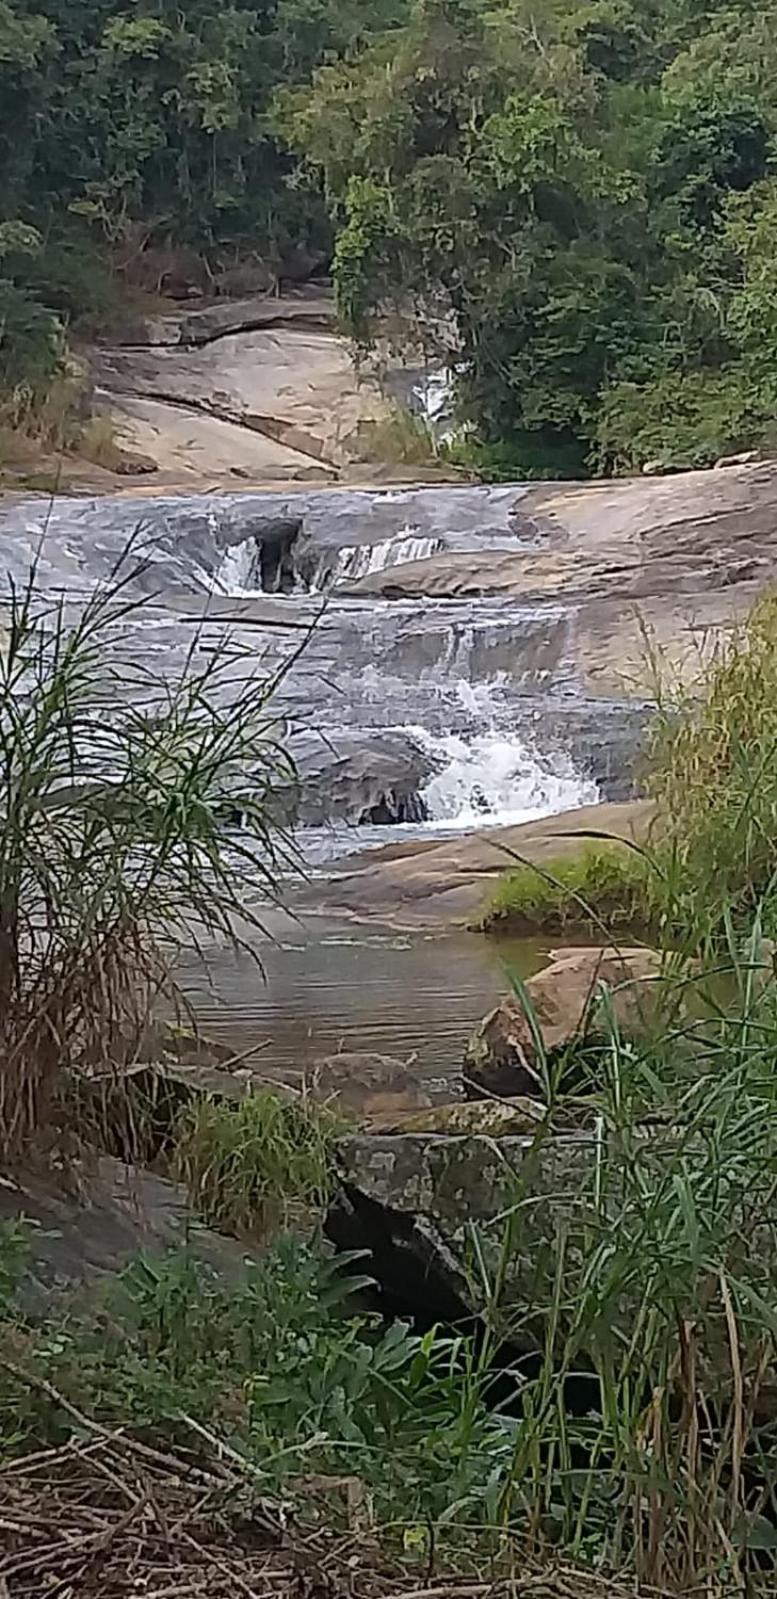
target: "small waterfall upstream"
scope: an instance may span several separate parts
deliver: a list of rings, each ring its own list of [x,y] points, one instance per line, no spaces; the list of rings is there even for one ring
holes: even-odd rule
[[[0,508],[0,557],[18,583],[37,551],[41,586],[83,595],[106,577],[129,540],[138,565],[132,582],[149,602],[122,625],[116,651],[129,663],[142,658],[147,675],[168,678],[184,668],[193,635],[181,612],[200,611],[197,648],[207,652],[229,628],[255,661],[257,674],[278,673],[292,650],[294,665],[279,676],[275,702],[286,721],[300,776],[298,822],[314,861],[385,839],[393,830],[453,832],[536,817],[590,802],[610,786],[620,757],[622,712],[580,696],[569,655],[571,616],[558,604],[526,605],[515,599],[405,600],[349,597],[348,584],[361,577],[469,551],[519,552],[526,547],[512,517],[521,487],[454,486],[423,489],[301,491],[284,493],[17,502]],[[310,635],[298,654],[299,628]]]
[[[485,943],[464,936],[404,938],[373,924],[337,924],[321,910],[338,861],[378,844],[430,839],[542,816],[615,795],[627,781],[635,739],[634,713],[621,704],[587,700],[575,676],[575,615],[560,604],[494,598],[392,600],[348,595],[347,587],[359,577],[483,548],[520,554],[527,544],[511,518],[521,487],[456,485],[423,489],[297,491],[281,493],[9,501],[0,506],[0,561],[8,579],[22,585],[34,560],[41,589],[66,595],[73,611],[105,580],[131,544],[129,598],[140,602],[117,621],[100,714],[108,715],[118,693],[148,694],[150,685],[175,683],[193,659],[200,666],[232,639],[239,671],[277,678],[273,702],[297,765],[300,790],[294,795],[296,839],[306,864],[317,915],[279,919],[262,906],[264,983],[253,959],[224,948],[188,951],[180,968],[184,990],[202,1024],[236,1053],[261,1045],[263,1069],[287,1081],[328,1054],[347,1049],[418,1055],[418,1080],[442,1094],[471,1027],[503,990],[504,975]],[[540,957],[524,950],[515,955],[521,971]]]

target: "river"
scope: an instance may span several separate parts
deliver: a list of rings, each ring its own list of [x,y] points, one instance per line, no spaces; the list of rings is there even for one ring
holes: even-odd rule
[[[630,712],[620,703],[587,699],[576,680],[572,651],[575,615],[561,606],[490,598],[444,601],[352,597],[347,589],[357,578],[453,551],[520,551],[525,545],[510,516],[524,490],[510,485],[378,490],[331,489],[194,496],[131,494],[94,500],[21,500],[0,505],[0,551],[7,573],[20,582],[35,557],[40,587],[68,594],[74,607],[106,577],[130,538],[145,564],[132,580],[146,603],[115,629],[115,662],[127,683],[139,658],[145,681],[176,678],[190,656],[205,658],[229,632],[251,653],[258,677],[275,672],[312,630],[304,648],[279,683],[275,703],[287,720],[289,741],[301,774],[297,838],[308,876],[322,881],[335,858],[385,842],[461,832],[550,814],[627,792],[633,738]],[[465,1034],[505,987],[499,959],[474,937],[400,937],[380,928],[324,921],[314,913],[274,930],[263,951],[264,980],[253,963],[215,950],[210,962],[186,961],[184,987],[204,1022],[242,1047],[261,1042],[267,1072],[296,1073],[344,1047],[404,1056],[417,1051],[425,1079],[440,1082],[459,1061]],[[536,951],[511,952],[525,972],[538,962]]]

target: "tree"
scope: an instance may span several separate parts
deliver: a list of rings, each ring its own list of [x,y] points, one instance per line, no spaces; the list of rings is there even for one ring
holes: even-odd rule
[[[409,333],[453,322],[458,333],[459,407],[480,438],[487,460],[509,470],[554,472],[639,465],[656,446],[655,427],[635,427],[641,395],[660,424],[660,454],[696,465],[731,444],[762,438],[769,421],[770,389],[743,356],[745,315],[730,219],[733,199],[772,190],[772,144],[777,116],[777,50],[761,15],[747,2],[728,12],[690,0],[659,0],[638,7],[625,0],[550,3],[539,20],[522,0],[507,7],[490,0],[417,0],[407,26],[392,42],[374,41],[356,59],[318,72],[313,87],[285,99],[285,129],[294,149],[317,166],[338,232],[335,261],[340,308],[353,334],[365,343],[388,303],[405,314]],[[618,429],[619,414],[634,432],[634,449]],[[717,56],[704,45],[717,29]],[[689,405],[699,425],[687,427]]]

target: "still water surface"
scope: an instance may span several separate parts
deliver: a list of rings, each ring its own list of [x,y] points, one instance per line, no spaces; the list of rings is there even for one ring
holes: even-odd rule
[[[309,915],[303,922],[277,915],[272,930],[273,937],[257,947],[264,972],[250,956],[211,946],[204,962],[193,954],[181,964],[182,987],[203,1032],[234,1049],[236,1055],[246,1050],[261,1049],[250,1065],[270,1079],[295,1083],[325,1058],[340,1052],[368,1051],[406,1060],[414,1056],[418,1080],[436,1097],[448,1098],[452,1081],[460,1071],[464,1048],[472,1028],[508,990],[508,969],[528,977],[544,964],[548,946],[527,941],[495,943],[473,933],[412,934]]]

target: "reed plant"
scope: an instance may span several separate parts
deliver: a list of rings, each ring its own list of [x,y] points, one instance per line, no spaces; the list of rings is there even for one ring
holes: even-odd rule
[[[258,917],[249,906],[276,893],[279,872],[293,860],[293,850],[278,822],[276,797],[295,777],[271,701],[274,682],[227,635],[207,653],[195,632],[181,676],[170,682],[153,677],[142,660],[142,565],[128,549],[106,583],[79,605],[39,592],[36,566],[23,589],[11,589],[0,622],[0,1160],[15,1159],[57,1119],[74,1081],[132,1061],[153,1010],[181,1005],[173,968],[181,940],[236,940]],[[117,635],[130,624],[137,629],[138,647],[131,662],[117,648]],[[239,833],[228,824],[240,817]]]

